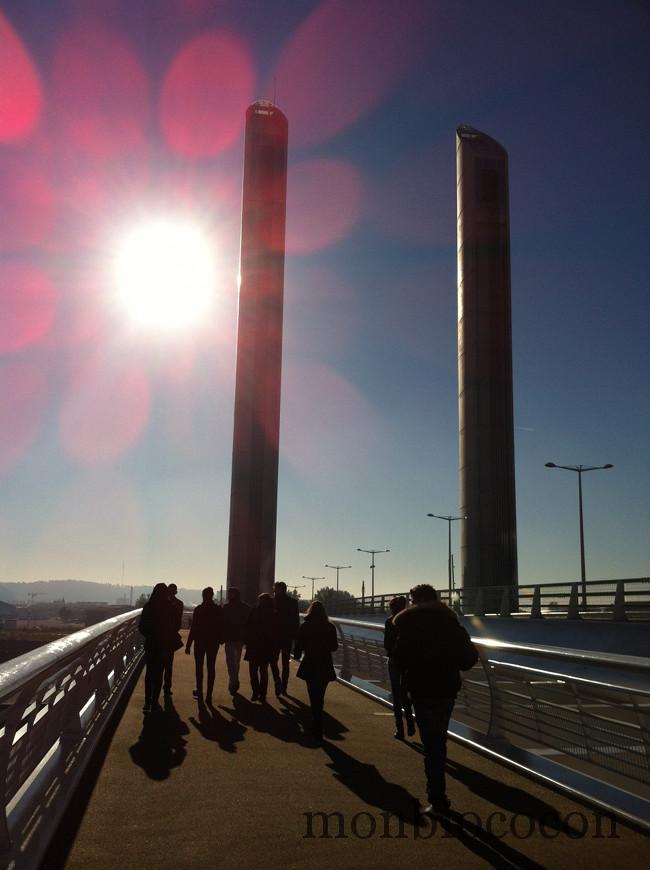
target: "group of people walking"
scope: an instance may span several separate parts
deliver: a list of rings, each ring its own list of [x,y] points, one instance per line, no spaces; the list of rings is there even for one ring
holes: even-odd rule
[[[324,699],[328,683],[336,679],[331,655],[338,647],[336,630],[320,601],[313,601],[300,624],[297,600],[288,594],[285,582],[274,583],[274,594],[261,593],[254,608],[241,601],[239,589],[229,587],[226,605],[216,605],[212,587],[202,590],[202,603],[195,608],[185,650],[188,655],[194,649],[196,684],[194,694],[201,704],[211,704],[215,677],[215,662],[220,644],[224,646],[229,692],[235,697],[240,688],[239,675],[242,652],[249,667],[252,701],[266,702],[270,671],[277,697],[287,693],[291,652],[300,663],[296,675],[306,682],[313,717],[312,734],[322,739]],[[434,816],[447,814],[450,805],[446,795],[445,774],[447,731],[455,699],[461,685],[460,671],[471,668],[479,657],[468,635],[451,609],[439,601],[434,588],[425,583],[410,590],[411,607],[403,595],[391,600],[391,616],[386,620],[384,632],[395,722],[395,738],[402,740],[415,734],[416,724],[423,748],[429,805],[425,811]],[[145,714],[158,709],[161,689],[171,696],[173,655],[183,644],[179,633],[184,605],[176,598],[176,585],[157,584],[142,612],[139,629],[145,637]],[[206,691],[203,695],[204,665],[207,672]]]
[[[313,717],[312,731],[316,737],[321,737],[324,699],[327,683],[336,679],[331,654],[338,648],[336,630],[329,620],[321,602],[312,602],[301,626],[297,600],[288,594],[286,584],[278,581],[274,586],[274,594],[261,593],[254,608],[242,602],[238,588],[230,587],[227,592],[227,601],[222,607],[214,602],[214,590],[209,586],[202,591],[202,603],[195,608],[185,647],[187,655],[194,651],[196,682],[194,696],[203,704],[212,704],[216,659],[221,644],[224,648],[230,695],[235,696],[240,690],[239,672],[242,656],[248,662],[252,701],[266,703],[270,671],[277,698],[287,693],[291,654],[301,662],[296,676],[306,681]],[[179,633],[184,605],[176,597],[176,586],[156,585],[142,613],[139,629],[145,637],[145,714],[160,710],[159,699],[162,689],[167,697],[172,694],[172,669],[174,652],[183,645]],[[204,667],[207,673],[204,695]]]

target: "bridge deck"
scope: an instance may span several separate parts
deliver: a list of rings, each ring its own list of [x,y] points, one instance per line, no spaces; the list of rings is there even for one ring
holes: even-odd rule
[[[219,652],[214,707],[201,714],[193,697],[193,657],[176,654],[173,705],[143,722],[143,681],[142,674],[95,770],[91,771],[42,867],[48,870],[59,867],[75,870],[114,868],[253,868],[395,868],[405,866],[556,868],[635,866],[647,852],[648,838],[619,821],[613,833],[609,819],[598,820],[591,809],[451,742],[448,766],[448,791],[455,810],[471,815],[436,824],[415,814],[416,800],[424,801],[422,761],[417,742],[403,745],[392,739],[392,718],[382,706],[340,685],[330,685],[327,696],[326,741],[317,746],[304,731],[310,720],[304,683],[292,676],[289,699],[272,700],[266,708],[248,701],[248,691],[233,702],[225,689],[223,652]],[[342,813],[342,832],[335,817],[330,818],[329,837],[324,837],[320,817],[314,817],[311,837],[306,813]],[[247,674],[243,673],[242,688],[248,690]]]

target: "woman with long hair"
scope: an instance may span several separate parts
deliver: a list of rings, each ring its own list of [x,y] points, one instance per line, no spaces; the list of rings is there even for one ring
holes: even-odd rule
[[[323,713],[325,693],[328,683],[336,679],[331,655],[338,647],[336,628],[328,619],[324,605],[319,601],[312,601],[298,632],[294,647],[294,657],[298,660],[302,658],[296,675],[306,681],[313,719],[312,733],[317,740],[323,737]]]
[[[145,677],[145,701],[143,712],[148,713],[161,709],[158,701],[162,685],[164,663],[173,649],[176,638],[175,616],[169,598],[167,585],[163,582],[156,584],[147,602],[143,608],[138,628],[146,640],[144,645],[146,666]]]
[[[258,597],[258,604],[251,612],[248,622],[245,660],[249,662],[249,670],[252,693],[251,701],[259,701],[265,704],[268,685],[268,668],[271,667],[276,687],[276,694],[279,683],[279,675],[277,663],[281,642],[279,621],[275,610],[273,596],[269,593],[261,593]]]

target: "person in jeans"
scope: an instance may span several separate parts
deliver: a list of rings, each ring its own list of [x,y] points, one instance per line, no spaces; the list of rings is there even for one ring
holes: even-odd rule
[[[299,660],[303,654],[296,676],[306,681],[313,719],[312,734],[317,740],[321,740],[323,735],[323,717],[324,699],[328,683],[336,679],[331,655],[338,647],[337,633],[334,625],[329,622],[324,605],[319,601],[313,601],[310,606],[300,627],[294,646],[294,657]]]
[[[184,605],[183,601],[177,598],[177,586],[174,582],[167,586],[169,600],[173,617],[174,631],[176,635],[181,630]],[[172,684],[174,655],[177,648],[182,648],[182,642],[176,638],[177,643],[169,650],[164,663],[164,694],[168,697],[172,695]]]
[[[394,617],[406,607],[407,601],[406,596],[397,596],[390,601],[391,616],[385,621],[384,638],[384,645],[388,658],[388,669],[391,687],[392,702],[396,729],[394,735],[395,739],[404,740],[404,717],[406,720],[407,735],[412,737],[415,733],[415,726],[411,701],[409,696],[404,672],[399,668],[394,658],[393,653],[397,630],[394,624]]]
[[[461,626],[452,610],[438,600],[436,591],[426,583],[413,588],[410,593],[413,606],[403,610],[393,618],[397,634],[392,653],[399,668],[405,672],[407,685],[412,701],[420,737],[424,750],[424,764],[429,804],[423,812],[436,817],[447,814],[451,805],[446,793],[445,772],[448,727],[455,699],[461,685],[459,670],[468,670],[479,658],[466,630]]]
[[[212,695],[215,679],[215,664],[222,633],[222,609],[213,601],[214,591],[210,586],[202,590],[202,603],[196,607],[193,614],[191,626],[185,649],[186,654],[190,654],[193,642],[194,647],[196,682],[196,688],[192,694],[203,704],[203,664],[205,659],[207,671],[207,684],[205,698],[207,704],[212,704]]]
[[[249,619],[245,658],[249,663],[249,669],[252,694],[252,701],[266,702],[268,683],[268,669],[271,668],[276,686],[279,682],[279,675],[277,667],[277,662],[280,646],[280,633],[278,616],[275,610],[273,598],[270,593],[261,593],[258,597],[258,604],[252,611]]]
[[[223,607],[223,635],[225,654],[229,681],[228,690],[233,697],[239,690],[239,671],[243,647],[247,637],[247,628],[251,610],[249,606],[241,601],[239,588],[231,587],[227,591],[227,602]]]
[[[289,663],[293,644],[298,633],[300,622],[297,598],[287,594],[287,588],[286,583],[279,581],[274,584],[274,601],[280,627],[280,648],[281,670],[280,680],[276,687],[276,694],[279,696],[287,693],[289,674]]]

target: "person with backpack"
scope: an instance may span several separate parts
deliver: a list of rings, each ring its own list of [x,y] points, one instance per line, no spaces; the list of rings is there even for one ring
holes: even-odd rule
[[[434,817],[444,816],[449,812],[451,804],[446,794],[445,769],[447,746],[447,731],[456,696],[461,686],[460,670],[469,670],[478,660],[478,654],[465,629],[460,625],[454,612],[438,599],[436,591],[429,584],[421,584],[410,590],[412,606],[403,610],[394,617],[394,624],[397,632],[393,652],[397,666],[405,673],[408,690],[413,704],[416,721],[424,751],[424,764],[429,804],[423,812]]]

